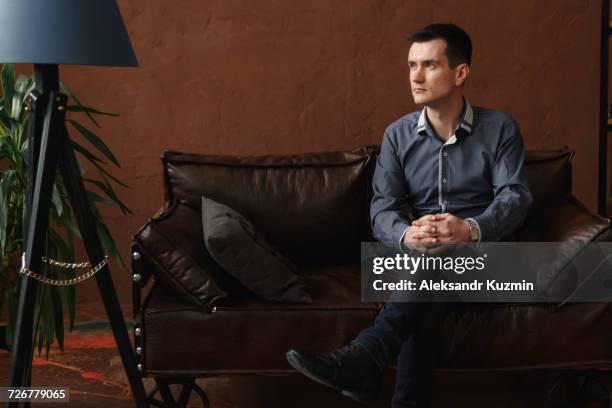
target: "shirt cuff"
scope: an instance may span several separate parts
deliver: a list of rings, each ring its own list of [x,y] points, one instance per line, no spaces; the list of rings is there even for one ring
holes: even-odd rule
[[[403,245],[402,245],[404,237],[409,228],[411,228],[411,226],[407,226],[404,231],[400,237],[398,244],[398,247],[400,251],[404,252],[403,249]]]

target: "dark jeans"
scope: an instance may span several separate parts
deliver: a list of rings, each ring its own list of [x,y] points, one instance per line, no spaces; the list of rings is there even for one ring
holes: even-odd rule
[[[392,407],[397,408],[409,407],[411,403],[417,402],[419,407],[428,407],[431,402],[434,370],[439,361],[439,357],[444,355],[444,341],[440,331],[448,305],[444,303],[420,302],[398,302],[388,304],[386,308],[378,314],[374,326],[365,329],[357,336],[356,341],[363,346],[374,359],[383,372],[394,359],[398,358],[395,390]]]

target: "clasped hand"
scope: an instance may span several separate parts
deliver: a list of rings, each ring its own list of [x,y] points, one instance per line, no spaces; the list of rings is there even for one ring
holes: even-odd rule
[[[440,214],[428,214],[412,222],[412,224],[404,234],[403,243],[407,246],[420,252],[431,253],[435,252],[435,248],[442,244],[470,242],[470,230],[468,222],[449,213],[442,213]]]

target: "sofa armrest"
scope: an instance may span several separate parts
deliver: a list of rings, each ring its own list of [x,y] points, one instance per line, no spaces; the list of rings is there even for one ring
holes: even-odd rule
[[[151,266],[156,277],[182,297],[201,307],[206,311],[211,311],[217,301],[226,297],[227,293],[225,289],[228,285],[226,274],[214,261],[207,251],[204,245],[200,212],[180,202],[176,202],[165,211],[159,213],[142,227],[133,237],[133,242],[137,244],[146,263]]]
[[[591,213],[584,205],[574,198],[571,197],[555,205],[546,208],[529,217],[518,235],[518,241],[529,242],[558,242],[569,241],[586,243],[593,241],[612,241],[612,233],[610,229],[610,220]]]
[[[140,236],[142,233],[149,225],[152,221],[162,216],[166,211],[164,206],[161,206],[156,212],[148,221],[147,223],[140,228],[134,237],[132,237],[130,257],[131,257],[131,270],[133,283],[139,283],[136,286],[143,288],[147,285],[153,274],[151,266],[146,263],[146,260],[142,259],[142,251],[135,237]]]
[[[556,299],[565,299],[561,304],[569,300],[584,278],[577,268],[575,256],[583,250],[585,245],[593,241],[612,240],[612,235],[610,231],[610,220],[592,213],[581,203],[573,197],[569,197],[543,209],[528,218],[518,236],[518,241],[529,242],[559,242],[550,248],[554,255],[548,254],[545,259],[535,254],[541,252],[536,247],[532,248],[534,255],[534,271],[537,271],[536,282],[539,291],[543,298]],[[580,263],[584,263],[584,257]]]

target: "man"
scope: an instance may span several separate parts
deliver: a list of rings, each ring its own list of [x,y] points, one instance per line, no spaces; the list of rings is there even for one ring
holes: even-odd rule
[[[522,223],[532,200],[523,172],[524,146],[517,124],[505,114],[484,108],[472,107],[463,95],[463,87],[470,73],[472,45],[469,36],[460,28],[451,24],[432,24],[409,35],[411,43],[408,58],[412,94],[416,104],[424,105],[423,110],[406,115],[389,126],[385,133],[373,180],[374,196],[371,205],[371,217],[375,239],[390,245],[420,249],[430,244],[509,240]],[[362,331],[350,345],[323,355],[314,355],[291,349],[287,354],[288,362],[300,372],[321,383],[342,390],[343,394],[358,400],[372,401],[380,394],[383,372],[401,351],[393,408],[430,405],[434,363],[431,350],[424,352],[418,348],[431,342],[419,340],[420,333],[437,331],[443,319],[443,307],[434,303],[390,303],[376,318],[375,325]],[[415,364],[419,372],[410,373]],[[416,394],[415,383],[422,393]]]

